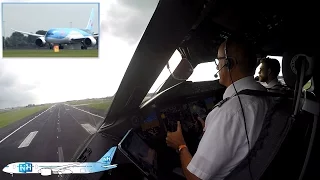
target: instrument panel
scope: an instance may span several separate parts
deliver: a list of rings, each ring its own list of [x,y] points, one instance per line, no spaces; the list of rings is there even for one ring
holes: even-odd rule
[[[177,127],[177,121],[180,121],[182,128],[183,133],[187,135],[196,133],[197,134],[202,134],[202,126],[198,119],[198,117],[202,118],[205,121],[207,114],[212,110],[213,106],[217,103],[217,99],[214,97],[202,97],[200,98],[194,98],[184,99],[180,101],[174,103],[160,104],[156,104],[150,109],[146,110],[143,117],[140,122],[142,122],[140,126],[142,136],[146,139],[166,135],[166,132],[172,132],[176,131]]]

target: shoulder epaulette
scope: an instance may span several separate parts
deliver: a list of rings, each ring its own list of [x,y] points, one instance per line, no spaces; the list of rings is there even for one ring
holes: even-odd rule
[[[220,107],[232,97],[227,97],[229,98],[226,98],[218,102],[213,108],[213,109],[217,107]]]

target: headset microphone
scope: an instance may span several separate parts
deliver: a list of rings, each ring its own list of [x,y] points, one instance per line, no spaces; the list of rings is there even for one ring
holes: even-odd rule
[[[227,65],[226,64],[222,66],[218,71],[218,72],[213,75],[215,76],[213,77],[218,78],[218,74],[222,69],[223,68]]]

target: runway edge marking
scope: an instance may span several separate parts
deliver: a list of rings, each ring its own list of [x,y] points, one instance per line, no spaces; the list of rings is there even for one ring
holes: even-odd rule
[[[29,123],[41,115],[49,110],[53,107],[56,105],[54,105],[52,106],[38,115],[36,116],[35,117],[24,124],[22,125],[11,133],[5,137],[1,140],[0,139],[0,144],[16,132]]]
[[[104,119],[104,117],[94,114],[89,112],[75,107],[67,104],[64,104],[71,107],[80,111],[82,111],[91,115]]]

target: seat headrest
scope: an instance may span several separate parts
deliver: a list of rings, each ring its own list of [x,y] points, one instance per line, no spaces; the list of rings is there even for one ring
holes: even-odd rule
[[[307,83],[311,78],[313,75],[314,71],[315,55],[314,57],[311,53],[295,52],[286,52],[283,54],[282,65],[282,71],[284,80],[287,86],[294,89],[297,77],[297,72],[299,72],[301,67],[301,62],[304,61],[306,62],[306,68],[304,77],[303,81],[305,82],[303,84]]]

